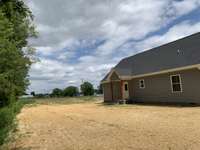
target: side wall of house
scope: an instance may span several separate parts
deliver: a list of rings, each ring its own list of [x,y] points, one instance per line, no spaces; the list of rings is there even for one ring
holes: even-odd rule
[[[170,73],[159,75],[152,76],[141,78],[134,79],[130,81],[129,82],[129,87],[130,97],[133,101],[140,102],[170,102],[191,103],[200,103],[200,70],[196,69],[192,69],[192,70],[183,71]],[[172,75],[176,75],[178,74],[182,75],[181,76],[181,80],[182,84],[183,92],[179,93],[173,93],[172,90],[170,76]],[[142,80],[140,79],[144,79],[145,83],[145,88],[140,90],[139,85],[139,80]]]

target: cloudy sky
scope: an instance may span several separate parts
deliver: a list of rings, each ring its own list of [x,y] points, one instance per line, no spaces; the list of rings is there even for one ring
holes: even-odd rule
[[[97,86],[106,73],[123,58],[151,48],[183,37],[200,31],[200,0],[24,0],[31,9],[35,17],[35,24],[40,36],[36,39],[30,39],[29,43],[37,49],[37,55],[40,59],[40,62],[33,64],[30,73],[31,84],[28,91],[45,92],[50,92],[54,87],[63,88],[70,85],[79,86],[82,80],[91,82]]]

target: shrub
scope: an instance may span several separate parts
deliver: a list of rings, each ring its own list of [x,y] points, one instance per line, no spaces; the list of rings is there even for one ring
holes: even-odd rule
[[[17,101],[19,102],[13,103],[13,104],[3,108],[0,108],[0,145],[2,145],[5,141],[7,138],[9,133],[14,126],[14,121],[15,117],[20,111],[23,106],[23,103],[21,101]]]
[[[21,109],[23,108],[24,104],[22,101],[18,101],[12,105],[13,112],[16,114],[20,113]]]
[[[14,117],[14,112],[12,107],[4,107],[6,108],[2,108],[0,111],[0,129],[4,128],[10,125],[10,123],[11,125]]]
[[[14,115],[14,113],[12,107],[4,107],[6,108],[2,108],[0,111],[0,145],[2,145],[3,144],[5,140],[8,135],[9,132],[13,125]]]

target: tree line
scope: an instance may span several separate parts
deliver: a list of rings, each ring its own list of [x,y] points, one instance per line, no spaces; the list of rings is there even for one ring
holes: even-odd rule
[[[84,83],[80,85],[80,90],[79,92],[79,88],[75,86],[69,86],[63,89],[57,88],[53,89],[51,93],[49,94],[50,93],[42,94],[37,94],[33,91],[32,93],[31,91],[31,95],[34,95],[32,96],[40,98],[47,97],[73,97],[82,95],[85,96],[91,96],[95,94],[101,94],[103,93],[101,85],[100,87],[99,85],[98,89],[94,89],[94,86],[89,82],[84,82]]]

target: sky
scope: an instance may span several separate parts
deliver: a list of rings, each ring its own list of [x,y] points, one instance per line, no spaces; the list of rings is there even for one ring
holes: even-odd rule
[[[200,31],[200,0],[25,0],[25,3],[29,6],[35,17],[34,23],[39,34],[37,39],[29,39],[29,45],[36,48],[36,54],[40,61],[33,64],[29,72],[30,85],[28,91],[34,91],[37,93],[46,93],[55,88],[64,88],[68,86],[79,86],[84,81],[88,81],[98,86],[101,80],[109,71],[113,67],[122,59],[129,56],[178,39]]]

